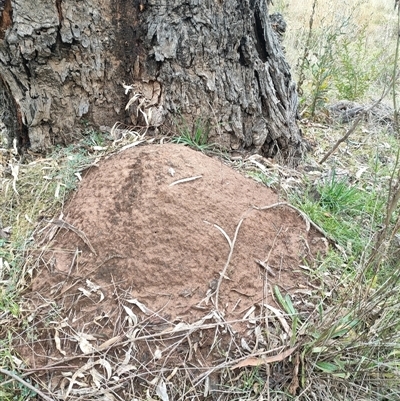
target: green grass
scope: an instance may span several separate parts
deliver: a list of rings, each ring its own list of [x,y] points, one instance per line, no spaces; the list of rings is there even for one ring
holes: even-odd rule
[[[329,178],[317,184],[309,184],[304,191],[296,191],[290,198],[293,203],[302,210],[317,224],[350,255],[354,257],[359,257],[365,248],[369,240],[371,233],[371,226],[375,227],[380,223],[382,219],[377,219],[374,207],[378,201],[374,192],[370,192],[364,191],[349,183],[347,178],[338,178],[334,170]],[[383,207],[382,201],[379,207]],[[382,216],[382,208],[379,215]]]
[[[256,170],[249,170],[245,172],[247,176],[252,178],[256,181],[263,184],[268,187],[273,187],[277,185],[279,181],[277,176],[272,175],[274,174],[268,175],[263,172],[264,171]]]
[[[181,123],[178,129],[179,133],[177,136],[172,139],[172,143],[181,144],[188,146],[194,149],[202,152],[213,149],[216,146],[208,143],[208,139],[210,130],[209,123],[202,120],[203,119],[198,119],[191,130],[186,123]]]
[[[9,376],[5,376],[0,373],[0,400],[9,401],[25,401],[37,399],[37,394],[17,381],[11,380]],[[18,376],[19,376],[18,370],[21,366],[21,361],[12,354],[12,342],[13,340],[11,331],[9,331],[6,336],[0,339],[0,368],[3,368],[7,367],[9,371]],[[30,383],[30,378],[25,379]]]
[[[0,399],[3,401],[22,401],[37,400],[37,394],[22,384],[18,382],[11,380],[11,382],[7,376],[6,377],[0,374],[0,382],[3,383],[0,387]],[[27,379],[28,383],[30,383],[30,379]],[[14,370],[12,373],[17,374]],[[3,384],[7,381],[7,384]]]
[[[335,170],[333,170],[330,178],[324,183],[318,185],[317,190],[319,196],[318,203],[321,207],[323,209],[329,212],[335,213],[356,214],[363,210],[363,206],[365,202],[364,195],[359,189],[351,185],[346,178],[337,178]]]

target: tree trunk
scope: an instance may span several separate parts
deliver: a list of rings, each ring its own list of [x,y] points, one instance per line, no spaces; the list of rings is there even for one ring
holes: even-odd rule
[[[267,0],[36,0],[0,0],[0,91],[2,119],[9,131],[10,138],[17,138],[20,146],[29,146],[35,151],[41,151],[56,143],[69,143],[75,138],[83,120],[98,126],[112,126],[116,121],[133,125],[147,125],[164,130],[182,120],[188,125],[201,121],[210,128],[209,141],[219,143],[228,149],[247,149],[269,156],[281,155],[286,159],[301,156],[304,148],[300,132],[296,124],[297,100],[296,89],[278,39],[269,21]],[[136,100],[126,111],[125,106],[134,95]]]

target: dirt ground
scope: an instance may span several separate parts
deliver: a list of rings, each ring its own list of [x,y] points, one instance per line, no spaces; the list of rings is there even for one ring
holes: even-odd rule
[[[146,333],[160,333],[183,324],[196,323],[215,310],[222,320],[231,322],[234,332],[244,333],[249,327],[242,321],[247,312],[264,304],[276,305],[271,294],[272,285],[278,284],[283,294],[308,289],[307,278],[300,266],[320,248],[321,235],[312,229],[308,231],[304,219],[294,210],[286,206],[279,206],[264,210],[255,209],[279,202],[278,196],[270,189],[242,175],[219,160],[179,145],[166,144],[136,147],[110,157],[85,173],[79,188],[65,208],[63,219],[56,221],[49,235],[54,236],[44,247],[39,259],[40,265],[33,280],[32,293],[27,295],[32,309],[38,310],[45,305],[52,305],[52,312],[41,319],[40,328],[51,327],[38,346],[32,347],[24,356],[34,368],[70,361],[75,357],[111,346],[114,341],[123,340],[141,323],[146,325]],[[73,342],[69,341],[66,334],[66,325]]]

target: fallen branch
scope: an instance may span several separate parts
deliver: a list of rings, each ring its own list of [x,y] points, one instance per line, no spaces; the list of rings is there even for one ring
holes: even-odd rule
[[[332,149],[328,151],[325,155],[319,162],[319,165],[323,163],[328,159],[330,155],[334,153],[341,143],[342,143],[348,139],[348,138],[355,130],[363,117],[376,107],[379,103],[380,104],[384,97],[385,97],[392,86],[393,85],[389,84],[387,89],[386,89],[378,100],[369,107],[361,112],[350,128],[343,137],[338,140],[332,148]]]
[[[31,384],[15,374],[14,373],[2,368],[0,368],[0,373],[4,375],[8,376],[17,381],[34,392],[41,397],[46,401],[54,401],[54,399],[49,397],[42,392]]]
[[[350,135],[354,132],[361,120],[372,108],[373,107],[374,107],[379,103],[375,102],[370,108],[363,111],[362,111],[356,119],[351,127],[342,138],[339,139],[332,148],[325,155],[319,162],[319,165],[323,163],[328,159],[330,155],[334,153],[341,143],[342,143],[347,140]]]

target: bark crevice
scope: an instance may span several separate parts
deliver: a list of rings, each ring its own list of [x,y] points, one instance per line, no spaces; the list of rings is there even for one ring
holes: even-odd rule
[[[266,48],[266,42],[264,36],[263,24],[262,24],[259,12],[257,9],[254,13],[254,18],[255,22],[254,26],[255,36],[257,40],[256,43],[256,48],[259,56],[262,62],[267,62],[268,58],[268,56]]]
[[[226,0],[219,2],[209,0],[182,2],[178,0],[136,0],[129,2],[122,0],[41,0],[36,2],[14,0],[11,22],[0,27],[0,75],[19,109],[33,149],[42,150],[54,143],[68,141],[74,137],[83,117],[98,126],[112,126],[115,121],[133,124],[143,124],[143,116],[134,104],[126,113],[125,106],[130,97],[124,93],[123,84],[132,86],[132,92],[138,93],[145,99],[142,105],[151,126],[172,128],[177,118],[183,118],[189,126],[200,120],[210,120],[210,141],[218,142],[227,149],[250,149],[272,157],[279,152],[286,158],[293,155],[300,157],[303,151],[301,134],[296,124],[297,103],[296,90],[277,37],[268,19],[267,0]],[[23,134],[21,130],[12,134],[17,137]],[[4,8],[1,21],[5,20]]]

